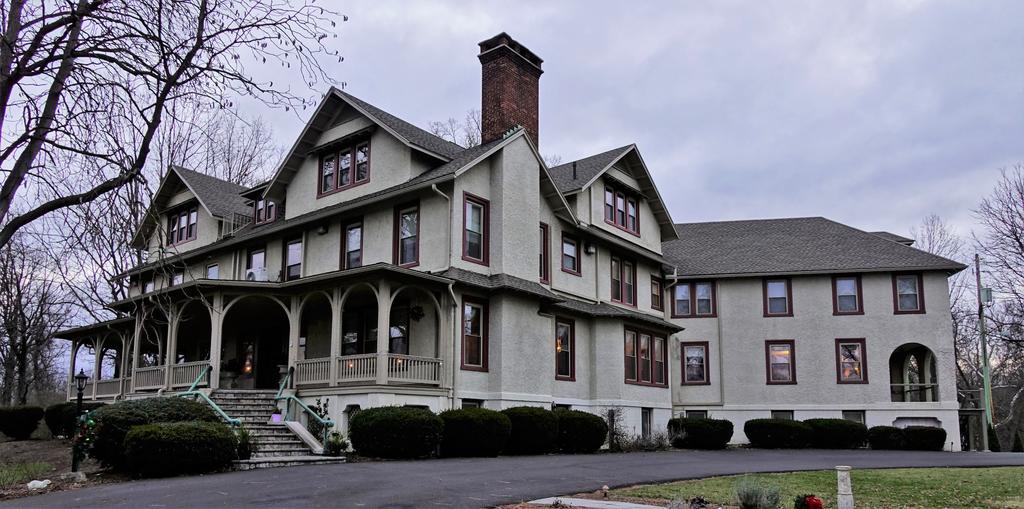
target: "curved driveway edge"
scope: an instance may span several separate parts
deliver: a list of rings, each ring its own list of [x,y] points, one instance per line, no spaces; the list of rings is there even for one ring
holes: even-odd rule
[[[839,464],[856,468],[1024,466],[1024,453],[958,453],[860,450],[850,451],[737,449],[722,451],[679,451],[619,454],[569,455],[351,463],[334,465],[306,466],[121,483],[57,492],[0,503],[0,508],[158,508],[259,507],[289,508],[330,507],[387,507],[402,508],[443,507],[476,508],[595,490],[606,484],[612,487],[743,473],[830,469]]]

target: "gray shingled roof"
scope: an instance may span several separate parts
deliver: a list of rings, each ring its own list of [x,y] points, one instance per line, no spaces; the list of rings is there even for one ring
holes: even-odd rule
[[[566,299],[552,305],[551,307],[592,317],[603,317],[625,319],[673,331],[684,330],[681,326],[674,324],[656,316],[629,310],[604,303],[591,303],[570,299]]]
[[[560,191],[564,194],[572,193],[581,189],[596,176],[634,145],[627,145],[551,168],[550,172],[553,180]],[[576,164],[576,178],[573,178],[573,164]]]
[[[897,270],[940,270],[954,272],[964,269],[964,265],[822,217],[795,218],[676,224],[679,239],[663,243],[664,257],[677,266],[680,277],[705,276],[723,277],[748,275],[855,272],[877,272]]]
[[[338,90],[339,94],[404,138],[410,143],[417,146],[450,159],[454,158],[466,149],[464,147],[444,139],[418,127],[372,105],[348,93]]]
[[[211,176],[178,166],[172,167],[186,183],[189,188],[193,190],[197,198],[214,216],[222,218],[231,218],[233,213],[251,214],[251,209],[240,194],[247,189],[246,187]]]
[[[872,234],[886,239],[892,241],[911,246],[916,242],[912,239],[888,232],[884,231],[876,231],[874,232],[869,232]]]
[[[536,282],[523,279],[505,274],[487,275],[454,267],[452,267],[442,272],[436,274],[469,285],[488,290],[508,290],[552,300],[560,300],[560,298]]]

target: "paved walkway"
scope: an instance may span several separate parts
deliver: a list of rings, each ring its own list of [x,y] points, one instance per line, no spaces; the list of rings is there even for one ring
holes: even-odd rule
[[[606,484],[613,487],[642,483],[752,472],[830,469],[837,465],[849,465],[855,468],[954,466],[970,467],[1011,465],[1024,466],[1024,453],[961,453],[882,451],[761,450],[739,449],[723,451],[681,451],[623,454],[573,455],[353,463],[332,465],[294,467],[122,483],[58,492],[0,503],[0,508],[16,507],[37,508],[176,508],[245,507],[300,508],[319,507],[383,507],[404,508],[443,507],[476,508],[595,490]]]

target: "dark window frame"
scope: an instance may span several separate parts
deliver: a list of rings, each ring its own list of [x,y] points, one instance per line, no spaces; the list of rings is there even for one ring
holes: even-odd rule
[[[366,138],[347,144],[336,150],[322,152],[318,157],[317,190],[317,199],[371,182],[371,159],[372,151],[370,147],[370,139]],[[361,180],[356,180],[357,174],[358,148],[366,146],[366,177]],[[331,187],[326,190],[323,185],[324,177],[324,161],[332,156],[334,160],[333,181]],[[343,154],[350,158],[350,165],[347,171],[349,178],[349,184],[341,185],[341,172],[340,162]]]
[[[277,207],[274,201],[261,198],[254,201],[254,214],[253,216],[255,225],[270,223],[277,219]]]
[[[606,184],[603,202],[603,214],[605,223],[634,236],[640,237],[640,205],[641,201],[634,192],[625,190],[621,188]],[[629,213],[631,203],[636,215],[632,217],[634,224],[632,229],[629,224],[631,217]],[[613,199],[610,207],[611,217],[609,220],[609,205],[607,200],[609,193]],[[621,220],[619,205],[620,197],[622,201]]]
[[[282,280],[289,281],[300,279],[302,276],[302,271],[305,247],[303,238],[300,236],[298,237],[291,237],[284,241],[282,255]],[[299,261],[295,264],[288,264],[289,248],[294,244],[298,244],[300,249],[299,254]],[[298,266],[298,274],[293,277],[290,273],[290,267]]]
[[[207,264],[206,269],[205,273],[206,279],[219,279],[219,263],[214,263],[212,264]],[[215,278],[211,278],[210,275],[210,269],[215,267],[217,271],[217,275]]]
[[[489,305],[487,300],[467,295],[462,295],[461,318],[461,338],[460,369],[466,371],[488,372],[489,360],[488,342],[489,312]],[[480,308],[481,325],[480,323],[481,361],[481,365],[469,364],[466,363],[466,328],[465,309],[467,305],[474,306]]]
[[[418,266],[420,262],[420,242],[421,225],[422,219],[420,206],[418,202],[413,202],[395,207],[394,212],[393,239],[393,263],[397,266],[407,268]],[[402,213],[415,209],[416,215],[415,247],[416,255],[413,261],[405,263],[401,263],[401,249],[400,226]]]
[[[560,263],[560,267],[563,272],[577,276],[582,276],[582,271],[581,244],[579,240],[563,231],[561,235]],[[566,243],[571,243],[575,248],[575,263],[572,270],[565,268],[565,247]]]
[[[765,340],[766,385],[797,385],[797,370],[796,363],[795,340],[786,339],[784,340]],[[771,347],[777,345],[789,345],[789,360],[790,380],[786,381],[777,381],[772,379]]]
[[[480,197],[464,191],[463,196],[463,202],[462,255],[462,260],[485,266],[489,266],[489,240],[490,204],[489,200]],[[474,258],[468,254],[469,245],[468,242],[468,218],[467,209],[471,204],[481,208],[481,258]]]
[[[198,235],[198,205],[187,205],[167,214],[167,224],[165,244],[166,247],[179,246],[197,239]],[[185,222],[184,228],[180,225],[181,218],[184,218]],[[195,223],[191,222],[193,217],[195,217]]]
[[[575,321],[571,319],[562,317],[556,317],[555,324],[555,340],[556,344],[555,353],[555,379],[559,381],[575,381],[575,359],[576,355],[575,342]],[[559,373],[559,366],[558,357],[560,353],[557,348],[558,336],[558,329],[559,325],[568,325],[569,329],[569,375],[564,375]]]
[[[259,247],[251,248],[247,250],[246,259],[246,270],[255,269],[252,265],[253,255],[262,252],[263,254],[263,269],[266,270],[266,246],[261,246]]]
[[[626,357],[624,348],[624,380],[625,384],[668,388],[670,375],[668,360],[668,335],[656,332],[652,330],[627,326],[623,333],[623,347],[630,332],[634,334],[635,369],[636,379],[632,380],[626,377],[625,368]],[[643,360],[641,356],[641,338],[644,335],[650,336],[649,348],[650,380],[643,380],[641,374],[641,364]],[[663,342],[662,353],[663,357],[661,361],[663,382],[655,382],[655,344],[659,339]]]
[[[793,302],[792,279],[788,277],[763,278],[763,317],[793,317]],[[769,298],[768,291],[769,283],[780,281],[785,282],[786,288],[787,309],[785,313],[769,313]]]
[[[635,308],[637,307],[637,267],[634,261],[625,259],[614,255],[609,258],[610,274],[610,285],[612,289],[610,296],[612,302]],[[627,274],[631,274],[632,280],[632,289],[627,292],[627,284],[626,280]],[[619,298],[615,297],[614,290],[616,283],[616,277],[618,277]],[[618,274],[616,275],[613,266],[618,263]],[[627,263],[632,268],[627,272]]]
[[[695,281],[687,281],[678,283],[672,287],[671,298],[671,318],[713,318],[717,317],[717,285],[715,280],[697,280]],[[697,286],[704,284],[711,285],[711,313],[698,314]],[[679,287],[687,287],[689,292],[689,308],[686,314],[682,314],[678,308],[675,289]]]
[[[898,272],[892,274],[893,308],[895,314],[925,314],[926,310],[923,275],[921,272]],[[913,310],[904,310],[900,308],[898,290],[898,278],[912,276],[916,277],[917,283],[918,308]]]
[[[651,309],[660,311],[664,311],[664,285],[662,280],[652,274],[651,277]],[[656,287],[658,291],[654,291]]]
[[[709,341],[682,341],[680,345],[681,373],[681,385],[687,386],[692,385],[698,386],[711,384],[710,378]],[[704,354],[704,381],[687,381],[687,370],[686,347],[702,347]]]
[[[833,316],[855,315],[864,315],[863,292],[861,278],[860,274],[851,274],[849,275],[836,275],[831,277],[832,285]],[[857,304],[857,309],[854,311],[840,311],[839,306],[838,279],[855,279]]]
[[[539,270],[541,283],[550,284],[551,280],[550,255],[550,226],[546,223],[540,221],[539,228],[541,245],[539,252],[539,261],[540,265]]]
[[[869,383],[866,344],[866,338],[835,338],[836,374],[836,380],[837,384],[849,384],[856,385]],[[860,356],[861,380],[845,380],[842,376],[841,353],[841,344],[857,344],[860,348]]]
[[[365,231],[362,219],[361,218],[342,223],[341,232],[341,250],[339,266],[342,270],[346,270],[363,266],[364,238]],[[359,265],[349,265],[348,258],[349,253],[354,251],[349,251],[348,246],[348,237],[349,231],[354,228],[359,228],[360,232],[360,242],[358,250],[359,256]]]

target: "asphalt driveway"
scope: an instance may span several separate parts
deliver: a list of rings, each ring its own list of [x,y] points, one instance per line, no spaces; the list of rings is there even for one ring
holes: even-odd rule
[[[1024,453],[961,453],[882,451],[762,450],[740,449],[723,451],[680,451],[624,454],[572,455],[354,463],[336,465],[306,466],[132,482],[58,492],[0,503],[0,508],[172,508],[251,507],[293,508],[326,507],[403,508],[440,507],[477,508],[598,489],[603,485],[614,487],[647,482],[664,481],[740,473],[827,469],[843,464],[855,467],[1024,466]]]

